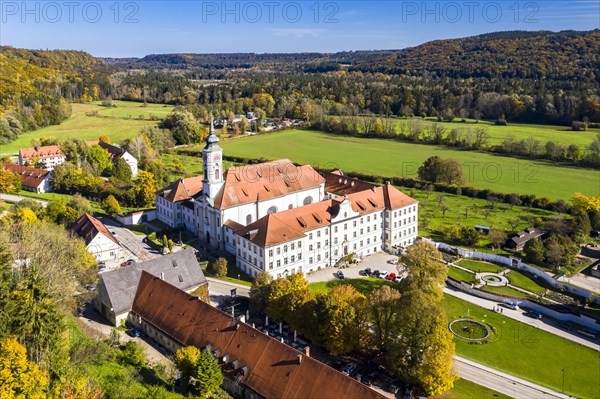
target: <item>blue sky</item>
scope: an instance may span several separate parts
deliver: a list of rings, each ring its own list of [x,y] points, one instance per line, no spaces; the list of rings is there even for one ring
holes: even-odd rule
[[[511,30],[588,30],[600,28],[600,0],[481,1],[469,0],[447,1],[284,1],[273,0],[255,1],[169,1],[153,0],[131,1],[101,0],[14,1],[0,0],[0,44],[18,47],[40,49],[73,49],[86,51],[96,56],[111,57],[142,56],[153,53],[210,52],[330,52],[346,50],[394,49],[414,46],[431,40],[469,36],[489,32]]]

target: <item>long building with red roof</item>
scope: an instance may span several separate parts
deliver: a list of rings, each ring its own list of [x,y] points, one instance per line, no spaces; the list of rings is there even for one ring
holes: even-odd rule
[[[415,241],[418,234],[418,202],[390,184],[377,185],[348,177],[342,171],[320,172],[308,165],[297,165],[286,159],[230,168],[223,173],[222,150],[218,144],[219,140],[212,129],[203,152],[204,175],[174,182],[166,188],[157,192],[157,212],[159,219],[173,227],[183,227],[189,230],[208,246],[236,255],[236,266],[252,277],[264,270],[276,278],[299,272],[305,273],[334,265],[341,259],[352,253],[360,258],[380,251],[397,252]]]

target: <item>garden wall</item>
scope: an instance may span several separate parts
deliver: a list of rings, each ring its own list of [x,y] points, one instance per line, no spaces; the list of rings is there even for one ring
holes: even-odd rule
[[[436,247],[442,251],[454,253],[467,258],[477,259],[503,265],[515,270],[524,271],[535,276],[557,291],[566,291],[578,296],[586,299],[592,297],[595,303],[600,305],[600,297],[593,296],[591,292],[582,288],[576,287],[556,280],[538,268],[523,263],[520,259],[514,258],[510,258],[499,255],[465,249],[464,248],[456,247],[440,242],[435,242]]]

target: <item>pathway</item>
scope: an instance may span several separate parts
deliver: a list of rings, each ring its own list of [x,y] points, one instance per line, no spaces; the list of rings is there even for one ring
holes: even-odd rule
[[[0,200],[13,203],[28,199],[33,200],[39,203],[44,207],[48,206],[47,205],[47,201],[36,199],[30,197],[13,194],[0,193]]]

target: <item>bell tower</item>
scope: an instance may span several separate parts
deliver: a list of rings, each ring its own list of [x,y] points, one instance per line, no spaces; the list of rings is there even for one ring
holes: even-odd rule
[[[206,140],[206,145],[202,152],[203,160],[203,169],[204,173],[203,184],[203,194],[209,198],[213,199],[223,185],[222,154],[222,149],[218,144],[219,140],[214,131],[214,123],[211,116],[210,132]]]

